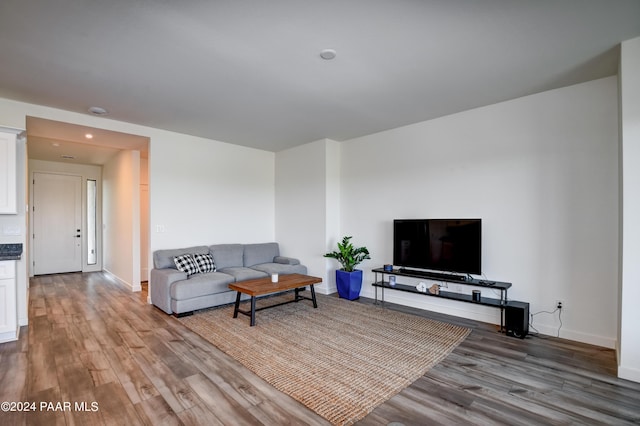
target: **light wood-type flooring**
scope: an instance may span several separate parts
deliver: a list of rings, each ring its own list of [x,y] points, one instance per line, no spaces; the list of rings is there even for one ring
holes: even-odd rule
[[[180,425],[323,425],[327,422],[294,400],[274,389],[235,361],[158,309],[146,303],[146,292],[133,293],[101,272],[38,276],[30,281],[29,326],[22,328],[19,341],[0,344],[0,401],[15,402],[11,408],[36,409],[31,411],[0,412],[0,425]],[[435,313],[387,304],[387,307],[473,328],[471,335],[443,361],[410,386],[374,410],[359,425],[501,424],[516,425],[553,424],[640,424],[640,384],[615,378],[615,353],[611,350],[546,336],[530,336],[523,340],[497,333],[495,326]],[[358,303],[373,303],[362,297]]]

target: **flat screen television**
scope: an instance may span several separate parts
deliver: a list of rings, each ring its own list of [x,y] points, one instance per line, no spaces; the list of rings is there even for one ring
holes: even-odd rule
[[[395,219],[394,224],[394,237],[393,264],[402,267],[481,275],[481,219]]]

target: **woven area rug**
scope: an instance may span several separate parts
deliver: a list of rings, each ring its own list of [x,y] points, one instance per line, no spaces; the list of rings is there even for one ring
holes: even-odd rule
[[[470,333],[469,329],[387,309],[374,305],[366,305],[329,296],[318,295],[318,309],[314,309],[308,300],[256,312],[256,326],[250,328],[248,316],[240,315],[233,320],[233,306],[199,311],[192,316],[181,318],[182,323],[235,359],[276,388],[294,398],[334,424],[341,425],[352,424],[423,375],[452,351]],[[292,294],[262,299],[257,302],[258,307],[293,298]],[[240,309],[248,309],[246,301]]]

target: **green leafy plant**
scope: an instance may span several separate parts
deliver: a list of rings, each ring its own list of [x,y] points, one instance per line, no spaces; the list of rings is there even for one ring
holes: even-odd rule
[[[369,252],[366,247],[355,247],[350,241],[353,236],[345,236],[342,240],[342,242],[337,242],[338,250],[324,254],[324,257],[336,259],[342,266],[341,270],[348,272],[353,272],[356,266],[366,259],[370,259]]]

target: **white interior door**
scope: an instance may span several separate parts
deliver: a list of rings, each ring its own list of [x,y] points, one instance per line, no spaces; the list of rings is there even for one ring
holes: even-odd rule
[[[81,176],[76,176],[42,173],[34,173],[33,196],[33,231],[34,261],[33,270],[36,275],[82,271],[82,242],[81,225],[82,221]]]

